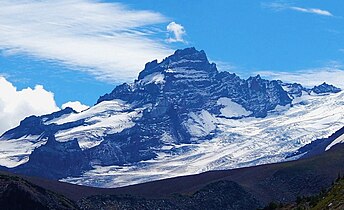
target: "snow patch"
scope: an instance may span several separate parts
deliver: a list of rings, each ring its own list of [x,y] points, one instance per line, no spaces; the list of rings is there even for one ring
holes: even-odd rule
[[[9,139],[11,140],[4,139],[0,139],[1,143],[0,152],[0,164],[1,166],[5,166],[11,168],[18,166],[25,163],[29,161],[29,156],[35,148],[37,148],[43,145],[47,142],[47,139],[42,139],[40,135],[30,135],[15,139]]]
[[[276,106],[274,110],[270,111],[271,112],[284,112],[289,110],[290,109],[290,105],[288,104],[284,106],[278,105]]]
[[[219,99],[218,98],[217,104],[220,105],[224,106],[224,107],[220,109],[220,110],[222,116],[230,118],[235,117],[243,117],[248,116],[253,113],[249,111],[248,111],[243,107],[239,104],[232,101],[230,98],[223,97]]]
[[[69,122],[73,122],[84,119],[90,119],[96,116],[102,115],[106,115],[110,113],[122,112],[123,111],[130,109],[130,105],[126,104],[124,101],[120,100],[112,100],[110,101],[104,101],[80,113],[76,113],[70,114],[65,117],[63,117],[53,120],[49,121],[49,124],[54,123],[61,125]]]
[[[91,118],[86,119],[84,125],[72,128],[67,130],[63,130],[59,131],[56,135],[56,140],[61,142],[70,141],[76,137],[82,150],[87,149],[94,147],[98,145],[103,141],[102,137],[106,135],[120,132],[127,128],[133,127],[135,124],[132,120],[141,116],[139,109],[131,112],[115,113],[104,113],[101,115],[97,115]]]
[[[342,135],[340,136],[334,140],[331,144],[326,147],[325,151],[329,150],[330,149],[335,145],[337,144],[344,143],[344,135]]]
[[[80,126],[74,127],[70,129],[60,131],[56,133],[56,140],[62,142],[69,141],[75,138],[77,138],[79,144],[82,150],[88,149],[96,146],[100,144],[103,140],[103,136],[110,134],[118,133],[126,129],[134,126],[135,124],[133,120],[141,117],[143,108],[132,109],[131,106],[120,100],[113,100],[111,101],[106,101],[102,102],[91,108],[80,113],[77,113],[66,116],[67,117],[63,119],[59,119],[54,122],[57,124],[63,124],[69,122],[74,122],[78,120],[83,120],[84,124]]]
[[[156,72],[151,74],[150,74],[144,77],[144,78],[139,82],[143,85],[152,84],[150,83],[159,84],[164,84],[165,82],[165,75],[160,72]]]
[[[208,135],[214,130],[216,129],[216,118],[209,113],[208,111],[204,110],[203,109],[200,113],[196,113],[192,112],[189,114],[189,118],[185,124],[184,122],[184,125],[191,135],[195,137],[204,137]]]

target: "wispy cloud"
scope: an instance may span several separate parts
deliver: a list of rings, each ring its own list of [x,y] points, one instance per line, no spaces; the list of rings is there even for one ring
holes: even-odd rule
[[[290,9],[297,11],[303,12],[306,13],[311,13],[319,15],[328,16],[333,16],[332,13],[331,13],[328,11],[315,8],[308,8],[294,7],[290,7]]]
[[[323,68],[311,69],[292,72],[264,71],[255,72],[259,74],[265,77],[271,79],[281,80],[285,82],[299,83],[307,87],[312,87],[316,85],[322,84],[324,82],[334,85],[341,88],[344,88],[344,68],[339,68],[325,67]]]
[[[271,9],[275,11],[288,10],[292,10],[305,13],[309,13],[317,15],[328,16],[332,16],[334,15],[330,12],[329,11],[317,8],[306,8],[294,6],[289,5],[289,4],[274,2],[270,3],[263,3],[262,5],[263,7]]]
[[[169,36],[170,36],[167,40],[167,42],[185,42],[184,37],[184,36],[186,33],[186,32],[183,26],[180,24],[173,22],[172,22],[168,24],[166,28],[168,32],[170,32]]]
[[[146,62],[157,58],[161,59],[172,52],[162,39],[158,40],[152,38],[157,32],[157,26],[169,20],[159,13],[149,11],[133,10],[120,3],[105,3],[95,0],[62,0],[58,1],[40,0],[1,0],[0,5],[0,50],[10,53],[24,53],[40,59],[47,59],[65,64],[77,69],[89,72],[102,80],[113,81],[128,80],[134,78],[143,67]]]

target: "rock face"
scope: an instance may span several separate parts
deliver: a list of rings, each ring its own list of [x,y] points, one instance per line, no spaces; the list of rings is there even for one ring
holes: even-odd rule
[[[226,133],[227,125],[220,124],[219,119],[234,120],[246,118],[261,119],[279,107],[291,107],[294,98],[302,96],[305,91],[308,95],[312,91],[316,93],[334,93],[341,90],[330,85],[323,84],[312,89],[307,89],[298,84],[288,84],[275,80],[271,81],[263,79],[258,75],[245,80],[234,74],[227,72],[219,72],[214,63],[210,64],[204,51],[199,51],[194,48],[188,48],[183,50],[178,50],[172,55],[159,62],[155,60],[146,64],[144,69],[139,75],[137,80],[130,84],[125,83],[116,87],[112,92],[100,97],[94,106],[85,111],[78,113],[69,108],[45,116],[32,116],[23,120],[19,126],[6,132],[0,139],[11,147],[16,147],[20,145],[26,148],[18,151],[0,149],[5,155],[1,158],[0,163],[10,167],[18,166],[13,171],[52,178],[60,178],[79,175],[84,171],[91,169],[93,165],[104,166],[124,166],[154,159],[166,155],[176,155],[193,150],[188,145],[195,145],[199,143],[213,140],[220,132],[226,134],[220,137],[231,142],[231,132]],[[211,163],[212,167],[217,164],[221,165],[228,161],[232,161],[232,157],[227,155]],[[258,155],[253,155],[258,160],[262,158]],[[236,138],[241,138],[238,134],[232,135]],[[247,146],[248,149],[256,146]]]
[[[99,98],[98,104],[104,101],[120,100],[125,101],[137,107],[142,107],[150,104],[149,108],[144,110],[142,118],[137,120],[135,126],[120,133],[106,136],[104,142],[97,147],[90,150],[90,156],[97,157],[97,162],[106,165],[121,164],[151,159],[157,156],[153,148],[159,148],[167,140],[176,143],[192,143],[194,135],[200,139],[211,138],[211,132],[215,128],[207,127],[199,131],[186,125],[190,120],[190,113],[194,113],[191,117],[193,121],[206,120],[211,121],[209,112],[219,114],[223,105],[216,103],[221,97],[229,98],[251,113],[250,116],[265,117],[268,111],[273,109],[278,105],[284,106],[291,103],[291,99],[278,82],[265,80],[259,76],[251,77],[246,80],[240,79],[237,75],[226,72],[218,73],[215,64],[209,63],[204,51],[198,51],[193,48],[178,50],[172,55],[161,62],[154,61],[147,63],[144,70],[139,74],[138,79],[132,84],[124,84],[117,87],[110,93]],[[202,113],[200,118],[196,113]],[[166,140],[162,136],[167,136]],[[207,122],[203,124],[212,124]]]
[[[226,72],[218,72],[215,65],[209,63],[204,52],[190,48],[183,50],[178,50],[171,56],[159,63],[155,61],[148,63],[133,84],[124,84],[117,87],[109,94],[100,97],[97,103],[114,100],[123,100],[137,107],[142,107],[150,103],[150,108],[144,110],[142,118],[138,119],[133,127],[120,133],[106,136],[103,143],[89,152],[90,156],[97,157],[97,161],[104,165],[121,164],[151,159],[156,156],[155,151],[151,149],[164,145],[162,136],[167,136],[169,141],[176,143],[191,143],[195,135],[199,138],[210,138],[212,128],[200,131],[196,131],[186,125],[190,118],[190,113],[198,113],[203,111],[204,118],[211,121],[209,112],[220,114],[221,105],[217,104],[218,99],[224,97],[231,98],[233,102],[237,103],[252,113],[251,116],[260,117],[265,117],[268,111],[273,109],[278,105],[283,106],[292,102],[288,95],[276,81],[265,80],[258,76],[243,80],[234,74]],[[198,115],[194,114],[194,120],[198,121]]]
[[[139,74],[138,79],[132,85],[124,84],[117,87],[109,94],[100,97],[97,103],[114,99],[118,99],[139,105],[151,103],[158,107],[154,114],[157,115],[162,115],[171,107],[181,115],[185,112],[196,111],[204,109],[210,109],[216,106],[216,101],[222,97],[228,97],[233,101],[241,105],[248,111],[252,111],[252,116],[259,117],[265,117],[268,111],[273,109],[278,105],[284,106],[291,103],[291,99],[278,82],[265,80],[258,75],[255,77],[251,77],[246,80],[240,79],[237,75],[226,72],[218,72],[214,63],[209,63],[204,51],[198,51],[194,48],[190,48],[183,50],[178,50],[172,55],[163,60],[160,64],[155,61],[147,63],[144,70]]]
[[[80,175],[81,172],[87,170],[92,169],[85,155],[80,148],[77,140],[75,139],[71,141],[65,142],[57,142],[54,135],[50,134],[46,144],[38,148],[33,151],[28,162],[24,164],[17,167],[16,172],[27,174],[34,176],[44,177],[56,179],[57,178],[59,179],[64,177]]]
[[[326,93],[337,93],[341,91],[341,89],[336,87],[332,85],[330,85],[324,82],[324,83],[318,86],[316,86],[313,88],[312,89],[313,92],[317,94]]]
[[[291,98],[300,97],[301,97],[303,92],[307,93],[308,94],[322,94],[337,93],[341,91],[341,89],[336,87],[332,85],[330,85],[325,82],[323,84],[316,86],[315,86],[312,88],[308,88],[304,87],[300,84],[296,83],[284,83],[281,81],[279,81],[279,84],[283,85],[282,86],[288,93]]]

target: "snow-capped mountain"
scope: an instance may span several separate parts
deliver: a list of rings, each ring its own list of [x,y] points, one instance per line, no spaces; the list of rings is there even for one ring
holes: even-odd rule
[[[194,48],[187,48],[176,52],[161,62],[155,61],[146,64],[145,68],[133,83],[119,85],[110,93],[100,97],[94,106],[80,113],[69,108],[44,116],[32,116],[23,120],[19,126],[4,133],[0,140],[0,165],[10,167],[17,172],[54,178],[74,183],[107,187],[120,186],[170,177],[202,172],[209,170],[234,168],[299,158],[302,154],[297,150],[317,139],[326,137],[342,127],[344,120],[343,93],[337,88],[325,83],[310,89],[296,83],[292,84],[262,79],[259,75],[245,80],[234,74],[227,72],[218,72],[215,64],[209,63],[205,53]]]

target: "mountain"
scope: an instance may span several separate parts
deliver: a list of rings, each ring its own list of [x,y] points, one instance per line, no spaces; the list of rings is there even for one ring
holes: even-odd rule
[[[253,209],[262,208],[272,202],[277,203],[282,203],[285,209],[294,209],[289,204],[299,200],[308,201],[311,197],[318,209],[322,206],[332,204],[334,208],[342,205],[339,201],[343,199],[342,180],[332,185],[339,175],[344,173],[344,145],[338,144],[322,154],[312,157],[288,162],[221,171],[211,171],[199,174],[173,178],[124,187],[110,189],[81,186],[33,177],[19,176],[0,171],[0,184],[14,182],[34,190],[28,192],[30,196],[34,193],[33,197],[26,196],[27,191],[19,191],[15,194],[0,194],[0,200],[8,199],[26,198],[26,200],[39,197],[40,201],[50,200],[52,203],[41,202],[44,206],[64,203],[71,209],[77,207],[81,209],[205,209]],[[319,193],[332,187],[321,199],[315,199]]]
[[[112,92],[100,97],[95,105],[87,110],[78,113],[69,108],[45,116],[32,116],[21,121],[20,125],[4,133],[0,138],[0,165],[8,167],[10,171],[62,180],[73,183],[105,187],[121,186],[171,177],[198,173],[211,170],[218,170],[244,167],[268,163],[297,159],[301,155],[293,155],[299,149],[317,139],[326,137],[342,127],[344,122],[343,114],[344,110],[343,102],[344,94],[340,89],[326,83],[310,88],[294,83],[286,83],[276,80],[269,81],[258,76],[242,79],[234,73],[218,71],[215,64],[209,62],[204,51],[199,51],[194,48],[189,48],[182,50],[178,50],[172,55],[159,62],[155,60],[146,64],[144,69],[133,83],[119,85]]]

